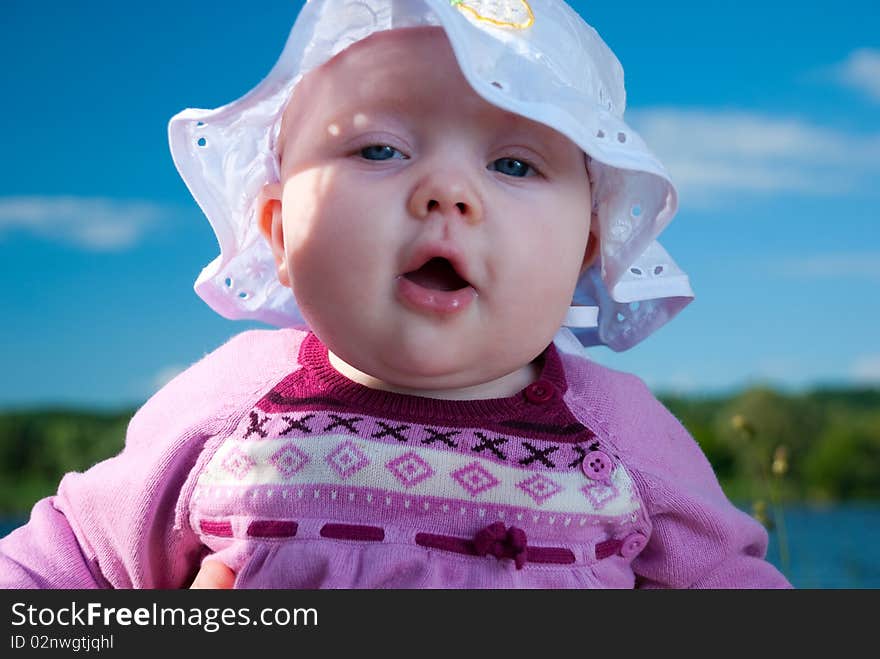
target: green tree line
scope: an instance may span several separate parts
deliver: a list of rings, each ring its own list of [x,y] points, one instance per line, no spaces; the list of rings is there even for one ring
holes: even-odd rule
[[[880,499],[880,389],[823,389],[794,394],[758,387],[724,397],[688,397],[665,395],[659,397],[694,436],[710,460],[728,497],[742,502],[777,498],[781,501],[836,501],[860,499]],[[0,516],[23,516],[38,499],[54,492],[63,473],[82,470],[120,451],[133,409],[110,413],[56,409],[0,412]]]

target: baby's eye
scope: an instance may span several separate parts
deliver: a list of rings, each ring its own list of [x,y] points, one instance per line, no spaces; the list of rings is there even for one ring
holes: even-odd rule
[[[401,158],[405,158],[402,153],[393,147],[381,144],[376,144],[374,145],[370,145],[361,149],[359,154],[364,158],[370,160],[386,160],[394,158],[396,153]]]
[[[526,177],[529,170],[534,171],[533,167],[524,161],[513,158],[499,158],[492,162],[488,169],[496,168],[499,172],[516,177]]]

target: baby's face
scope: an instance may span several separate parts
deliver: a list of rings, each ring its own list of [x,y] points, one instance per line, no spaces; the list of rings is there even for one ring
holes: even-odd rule
[[[525,368],[547,346],[563,320],[584,262],[590,226],[590,189],[583,153],[574,143],[553,129],[497,108],[480,98],[463,78],[444,33],[438,27],[382,32],[355,44],[301,81],[287,110],[281,144],[282,184],[266,190],[282,204],[268,202],[262,225],[267,235],[272,211],[276,214],[275,254],[286,268],[299,308],[312,329],[336,355],[353,367],[397,388],[454,389],[490,382]],[[279,239],[278,222],[283,228],[283,246]]]

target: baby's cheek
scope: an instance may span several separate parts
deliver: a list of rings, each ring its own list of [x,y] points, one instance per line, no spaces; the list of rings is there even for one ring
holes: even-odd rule
[[[300,308],[307,320],[314,325],[324,325],[328,323],[344,323],[348,320],[345,315],[351,309],[359,306],[358,302],[364,297],[369,279],[368,273],[363,273],[362,249],[358,248],[328,222],[312,224],[311,230],[302,232],[297,236],[297,242],[291,242],[286,246],[294,293]]]

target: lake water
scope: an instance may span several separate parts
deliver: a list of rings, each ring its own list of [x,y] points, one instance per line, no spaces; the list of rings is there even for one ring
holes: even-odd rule
[[[778,532],[771,532],[767,558],[781,569],[795,586],[801,588],[880,588],[880,503],[838,505],[820,508],[787,506],[783,512],[788,539],[790,558],[789,569],[783,569],[779,551]]]
[[[854,588],[873,589],[880,588],[880,504],[847,504],[824,507],[787,506],[784,510],[784,518],[788,539],[790,562],[786,569],[779,552],[778,532],[771,532],[768,559],[783,571],[792,583],[799,588],[829,589],[836,588]],[[4,536],[25,520],[0,520],[0,537]]]

